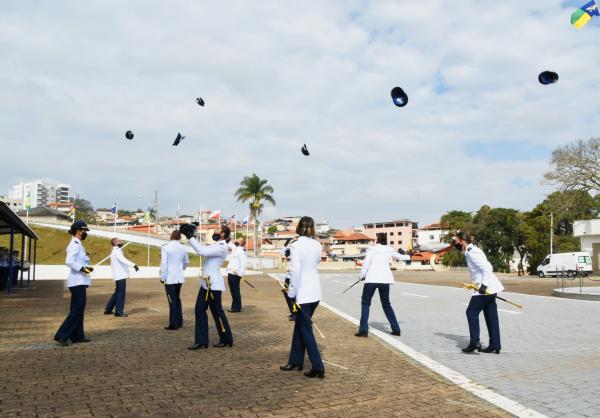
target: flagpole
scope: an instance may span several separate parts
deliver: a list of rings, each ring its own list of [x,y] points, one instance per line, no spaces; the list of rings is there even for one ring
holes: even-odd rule
[[[116,232],[116,227],[118,212],[118,206],[116,202],[115,204],[114,221],[113,232]]]

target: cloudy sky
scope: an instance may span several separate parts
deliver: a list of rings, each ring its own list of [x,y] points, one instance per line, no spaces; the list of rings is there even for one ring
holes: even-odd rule
[[[186,214],[202,208],[221,208],[225,215],[248,212],[232,195],[242,178],[254,172],[274,186],[277,207],[266,209],[264,217],[308,214],[342,228],[370,221],[406,218],[429,224],[449,209],[475,210],[484,204],[529,210],[552,189],[541,184],[552,150],[575,139],[598,135],[600,71],[600,19],[577,31],[568,23],[576,2],[549,0],[459,1],[280,1],[51,1],[4,0],[0,4],[0,195],[17,181],[48,177],[66,182],[97,207],[143,207],[158,189],[161,212],[174,214],[178,201]],[[409,95],[409,105],[399,109],[390,102],[389,91],[400,85]],[[560,83],[546,87],[537,83],[537,74],[545,69],[559,72]],[[178,131],[187,136],[179,147],[170,146]],[[312,155],[304,157],[299,150],[305,142]],[[133,142],[123,138],[127,129],[136,133]],[[203,109],[194,102],[199,95],[207,102]]]

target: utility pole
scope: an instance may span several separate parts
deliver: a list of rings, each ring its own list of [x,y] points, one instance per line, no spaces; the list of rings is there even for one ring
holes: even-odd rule
[[[553,254],[553,212],[550,212],[550,254]]]

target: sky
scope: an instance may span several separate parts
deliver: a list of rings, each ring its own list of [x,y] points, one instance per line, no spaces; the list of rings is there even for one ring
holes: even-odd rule
[[[600,67],[600,18],[577,31],[570,24],[570,15],[580,3],[553,0],[455,1],[444,0],[402,1],[241,1],[54,1],[4,0],[0,7],[0,194],[5,194],[13,183],[43,177],[60,179],[97,207],[145,208],[158,190],[160,213],[174,215],[179,201],[182,213],[194,213],[201,208],[221,209],[224,216],[247,216],[247,204],[237,203],[233,195],[243,177],[256,173],[274,187],[276,207],[266,206],[263,217],[309,215],[341,228],[368,222],[407,218],[424,224],[434,222],[449,209],[473,211],[484,205],[530,210],[554,188],[542,183],[553,149],[598,134]],[[400,85],[410,98],[407,106],[399,109],[391,102],[390,89]],[[557,84],[542,87],[536,80],[539,72],[553,70],[561,76]],[[178,147],[170,146],[179,131],[186,137]],[[304,157],[299,150],[305,142],[311,155]],[[134,131],[134,140],[125,139],[126,130]],[[197,96],[206,100],[203,108],[196,104]]]

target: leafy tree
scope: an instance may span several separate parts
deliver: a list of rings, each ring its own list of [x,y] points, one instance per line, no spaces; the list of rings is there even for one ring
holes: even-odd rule
[[[450,251],[444,255],[441,260],[443,265],[454,267],[466,267],[466,259],[463,253],[456,251]]]
[[[600,192],[600,137],[593,137],[586,140],[580,139],[568,145],[559,148],[553,151],[551,162],[551,171],[547,172],[544,177],[549,182],[557,185],[564,190],[582,190],[586,192],[591,191]]]
[[[88,224],[96,224],[96,215],[93,207],[90,201],[76,197],[74,200],[75,210],[75,220],[82,220]]]
[[[514,209],[498,208],[493,209],[488,206],[483,206],[474,218],[474,233],[477,241],[481,248],[486,254],[488,259],[496,271],[503,271],[508,272],[510,268],[509,264],[514,255],[516,242],[518,235],[518,228],[519,220],[518,211]]]
[[[245,176],[240,183],[240,187],[233,193],[239,202],[249,202],[250,215],[254,222],[254,251],[256,254],[256,241],[258,225],[257,219],[262,213],[265,202],[274,205],[275,207],[276,203],[273,197],[274,190],[268,183],[267,179],[262,179],[254,173],[250,176]]]
[[[268,234],[272,235],[278,232],[277,226],[273,225],[272,225],[268,227],[267,232]]]

